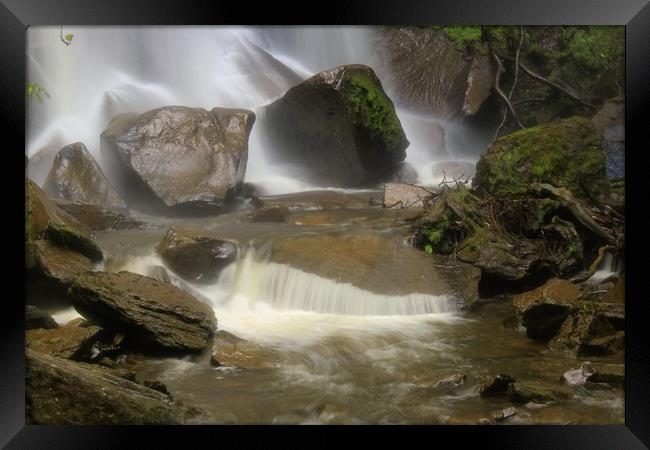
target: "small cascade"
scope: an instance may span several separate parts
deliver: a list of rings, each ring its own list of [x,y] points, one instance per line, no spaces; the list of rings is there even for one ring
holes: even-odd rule
[[[398,296],[377,294],[357,287],[349,283],[341,283],[282,264],[256,259],[254,251],[249,249],[241,260],[234,274],[233,287],[233,294],[247,298],[253,307],[256,302],[265,302],[277,310],[290,310],[309,311],[326,314],[366,316],[414,315],[447,313],[457,311],[457,300],[451,295],[436,296],[419,293]]]
[[[604,256],[598,268],[589,279],[589,282],[594,283],[599,283],[623,271],[623,260],[619,255],[609,251],[607,251]]]

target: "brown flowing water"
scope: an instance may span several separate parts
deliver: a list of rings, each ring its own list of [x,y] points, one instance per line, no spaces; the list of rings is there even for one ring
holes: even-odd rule
[[[201,230],[238,242],[240,253],[238,261],[223,271],[218,282],[212,284],[188,283],[185,287],[213,306],[220,328],[282,354],[284,363],[275,367],[248,370],[230,366],[212,367],[209,352],[181,359],[128,355],[126,364],[142,379],[162,381],[176,400],[208,411],[198,423],[242,424],[414,424],[477,423],[488,420],[493,412],[512,405],[505,399],[479,397],[480,386],[502,372],[521,380],[557,383],[563,371],[578,367],[581,362],[549,352],[545,344],[528,339],[523,329],[506,328],[503,322],[512,315],[509,298],[484,299],[475,311],[462,310],[448,295],[402,294],[410,288],[395,284],[413,282],[413,267],[407,264],[414,250],[408,244],[408,224],[395,218],[395,211],[365,206],[378,192],[343,194],[331,192],[294,194],[294,210],[284,223],[250,222],[247,210],[210,218],[181,219],[140,217],[161,226],[155,229],[97,232],[97,240],[107,256],[102,270],[126,270],[146,274],[150,265],[164,265],[153,249],[170,225]],[[269,249],[290,238],[323,236],[354,237],[380,236],[386,243],[394,243],[378,262],[386,273],[385,282],[372,277],[374,293],[341,280],[328,279],[285,264],[268,261]],[[574,398],[562,404],[539,409],[519,407],[509,423],[565,423],[598,424],[624,423],[623,389],[572,387]],[[458,372],[466,374],[466,382],[457,388],[433,387],[438,378]],[[355,285],[354,261],[363,261],[363,256],[353,252],[342,263]],[[592,363],[621,363],[615,359],[593,358]],[[318,251],[305,246],[304,252]],[[323,267],[313,271],[327,273]]]

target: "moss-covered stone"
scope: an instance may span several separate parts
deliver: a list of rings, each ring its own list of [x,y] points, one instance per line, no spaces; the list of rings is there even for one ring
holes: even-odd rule
[[[521,130],[497,139],[482,156],[477,165],[477,172],[474,181],[475,187],[483,189],[493,195],[506,196],[522,196],[526,194],[530,183],[541,182],[567,187],[577,196],[603,198],[609,194],[609,184],[605,172],[605,157],[601,144],[601,137],[588,119],[576,116],[565,120]]]

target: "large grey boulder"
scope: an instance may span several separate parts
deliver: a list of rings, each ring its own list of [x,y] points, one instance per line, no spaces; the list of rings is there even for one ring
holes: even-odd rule
[[[101,136],[101,154],[109,175],[116,180],[116,186],[134,207],[145,210],[194,210],[201,209],[211,211],[223,209],[230,197],[234,195],[239,183],[243,183],[248,155],[248,140],[256,115],[251,111],[239,109],[214,108],[210,110],[180,106],[167,106],[140,114],[121,114],[115,117]]]

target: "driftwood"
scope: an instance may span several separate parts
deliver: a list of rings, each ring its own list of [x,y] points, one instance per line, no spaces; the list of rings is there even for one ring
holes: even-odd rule
[[[575,94],[570,91],[559,84],[549,80],[541,75],[535,72],[526,66],[520,60],[517,65],[528,75],[532,78],[542,83],[559,91],[572,98],[583,105],[591,109],[595,109],[596,106],[579,97]],[[515,58],[508,56],[502,56],[502,58],[507,60],[514,61]]]
[[[538,192],[545,192],[549,193],[559,200],[563,207],[567,209],[575,218],[579,222],[597,236],[605,242],[613,246],[621,247],[619,240],[607,230],[601,226],[595,221],[590,213],[573,195],[569,189],[561,187],[557,187],[544,183],[533,183],[532,188]]]

